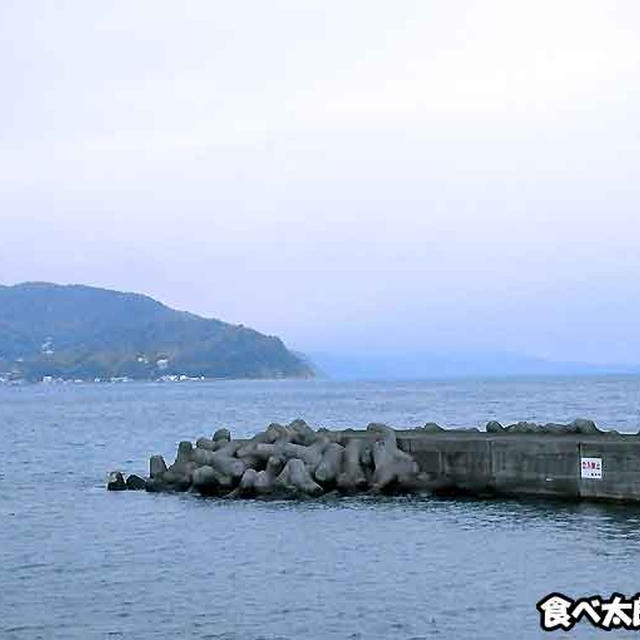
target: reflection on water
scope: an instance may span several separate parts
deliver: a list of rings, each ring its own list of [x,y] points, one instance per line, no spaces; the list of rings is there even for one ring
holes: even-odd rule
[[[274,420],[288,421],[300,415],[317,426],[359,426],[375,419],[397,425],[417,425],[432,419],[451,426],[472,425],[492,419],[568,420],[583,414],[620,430],[637,430],[639,380],[630,378],[425,383],[211,383],[170,386],[156,385],[0,388],[0,422],[3,431],[4,459],[0,474],[0,637],[7,638],[319,638],[540,638],[535,602],[553,590],[573,596],[618,591],[632,595],[640,590],[634,571],[640,559],[640,508],[634,506],[522,500],[395,498],[351,498],[301,502],[230,501],[139,493],[109,494],[103,488],[105,471],[120,467],[144,474],[148,454],[158,452],[172,458],[177,440],[210,433],[217,426],[230,426],[237,435],[248,434]],[[611,637],[582,623],[570,632],[573,638]]]

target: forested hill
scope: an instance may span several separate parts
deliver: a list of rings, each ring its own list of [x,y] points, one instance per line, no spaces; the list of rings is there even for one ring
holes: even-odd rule
[[[278,337],[264,335],[251,329],[172,309],[147,296],[78,285],[63,286],[47,283],[25,283],[13,286],[0,286],[0,376],[38,381],[46,376],[79,379],[122,377],[150,379],[173,375],[194,377],[229,378],[313,377],[311,366],[287,349]]]

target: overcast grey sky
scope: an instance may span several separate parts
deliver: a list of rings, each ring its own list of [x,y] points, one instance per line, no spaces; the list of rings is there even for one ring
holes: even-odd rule
[[[624,362],[640,361],[640,37],[640,2],[607,0],[463,1],[170,1],[154,0],[66,1],[4,0],[0,5],[0,283],[30,280],[85,283],[147,293],[175,306],[281,335],[289,345],[304,350],[499,349],[558,359]]]

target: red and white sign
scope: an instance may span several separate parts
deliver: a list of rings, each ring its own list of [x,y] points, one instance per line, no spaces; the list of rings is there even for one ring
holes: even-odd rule
[[[603,469],[602,458],[588,457],[581,457],[581,478],[598,479],[602,479]]]

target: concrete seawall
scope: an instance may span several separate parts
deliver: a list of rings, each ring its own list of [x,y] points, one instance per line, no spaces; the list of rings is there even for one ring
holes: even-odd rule
[[[398,447],[411,454],[422,472],[428,475],[436,493],[451,493],[460,492],[481,495],[527,495],[550,496],[573,499],[600,499],[640,501],[640,436],[610,434],[592,435],[513,434],[509,433],[493,434],[478,432],[446,432],[425,434],[412,431],[402,431],[397,433]]]
[[[497,422],[488,423],[486,430],[445,430],[430,422],[422,428],[397,430],[374,422],[364,430],[314,430],[300,419],[286,426],[273,424],[250,439],[232,439],[228,430],[220,429],[211,438],[201,437],[195,443],[184,441],[179,444],[175,462],[168,467],[161,456],[151,456],[149,477],[129,476],[125,482],[122,472],[111,472],[108,484],[109,490],[144,489],[155,492],[196,492],[203,495],[236,498],[259,497],[318,497],[328,494],[380,493],[467,494],[482,496],[537,496],[572,499],[640,501],[640,436],[599,431],[592,421],[580,419],[567,425],[555,424],[539,425],[523,422],[504,428]]]

